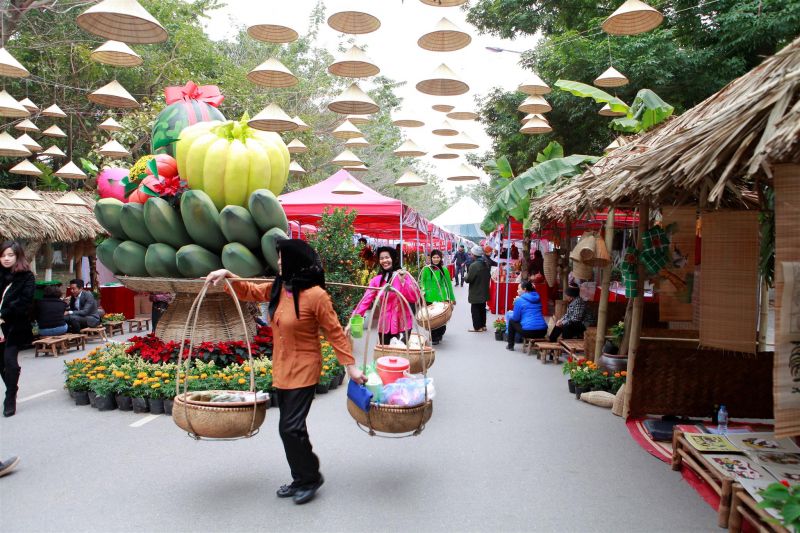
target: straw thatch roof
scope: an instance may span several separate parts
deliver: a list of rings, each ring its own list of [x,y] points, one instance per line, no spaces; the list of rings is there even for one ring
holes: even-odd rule
[[[11,198],[18,191],[0,188],[0,240],[13,239],[21,239],[37,242],[73,242],[85,239],[94,239],[97,235],[106,233],[95,218],[93,211],[95,201],[91,192],[77,192],[78,196],[86,202],[87,206],[61,205],[55,203],[66,193],[36,191],[43,200],[15,200]]]
[[[576,217],[606,206],[637,203],[645,198],[660,204],[689,203],[704,195],[710,204],[747,206],[752,203],[752,183],[770,178],[768,164],[800,160],[800,103],[800,37],[779,52],[693,108],[614,150],[567,186],[532,203],[529,217],[536,222]]]

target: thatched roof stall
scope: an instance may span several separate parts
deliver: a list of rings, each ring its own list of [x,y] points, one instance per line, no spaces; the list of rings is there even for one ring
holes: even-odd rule
[[[37,242],[74,242],[93,239],[106,232],[98,223],[93,213],[95,201],[93,195],[87,192],[74,192],[86,205],[68,205],[56,203],[67,193],[35,191],[40,200],[11,198],[20,191],[0,189],[0,240],[23,240]]]

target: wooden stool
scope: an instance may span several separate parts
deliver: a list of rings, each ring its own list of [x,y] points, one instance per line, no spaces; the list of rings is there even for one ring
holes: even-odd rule
[[[68,349],[67,341],[61,336],[51,336],[49,337],[44,337],[34,341],[33,343],[35,350],[35,357],[38,357],[40,353],[45,356],[49,352],[54,357],[58,357],[63,349],[65,353]]]
[[[65,341],[68,348],[73,346],[77,350],[85,349],[87,336],[83,334],[68,333],[62,336]]]
[[[558,343],[550,342],[534,342],[535,349],[539,352],[539,358],[544,365],[547,361],[548,354],[552,357],[554,363],[558,363],[558,358],[562,350],[562,346]]]
[[[565,340],[563,339],[559,341],[561,345],[569,355],[573,356],[581,355],[585,354],[585,341],[582,339],[569,339]]]
[[[129,327],[129,333],[134,332],[134,326],[136,327],[136,331],[139,332],[146,331],[150,329],[150,324],[151,318],[149,317],[139,316],[132,319],[127,320]]]
[[[88,341],[95,339],[99,340],[108,341],[106,334],[106,328],[102,326],[95,327],[89,327],[83,328],[79,331],[86,336]]]
[[[119,334],[124,334],[124,326],[122,321],[111,321],[103,323],[107,331],[108,336],[113,336],[118,333]]]
[[[548,338],[523,338],[523,353],[527,353],[526,354],[531,356],[536,349],[534,344],[541,342],[548,342]]]

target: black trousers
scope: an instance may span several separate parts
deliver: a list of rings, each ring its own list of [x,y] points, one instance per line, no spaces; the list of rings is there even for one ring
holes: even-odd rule
[[[294,484],[301,487],[312,486],[320,480],[319,460],[313,452],[306,424],[306,420],[315,394],[315,384],[307,387],[296,389],[276,389],[280,414],[279,423],[279,431],[284,447],[285,453],[290,469]]]
[[[471,310],[473,326],[473,329],[477,330],[482,329],[486,327],[486,321],[487,315],[485,302],[483,303],[475,303],[471,304]]]
[[[460,265],[456,264],[455,269],[455,281],[456,285],[463,285],[465,280],[466,270],[466,266],[463,264]]]
[[[549,337],[550,342],[555,342],[561,334],[563,339],[573,339],[582,338],[586,328],[583,323],[577,322],[579,323],[569,323],[564,326],[556,326],[552,331]]]
[[[152,328],[151,332],[155,332],[157,324],[160,318],[164,313],[168,307],[168,303],[164,302],[153,302],[152,307],[151,314]]]
[[[18,360],[19,347],[15,344],[11,344],[7,341],[0,344],[0,374],[5,385],[6,390],[5,395],[6,400],[15,399],[18,389],[18,383],[21,370]]]
[[[537,338],[545,338],[548,329],[530,330],[524,330],[520,322],[513,320],[509,320],[508,325],[509,330],[508,337],[508,346],[514,348],[517,333],[524,338],[534,339]]]
[[[432,341],[440,341],[445,333],[446,329],[446,325],[431,330]]]
[[[85,316],[67,315],[65,318],[69,331],[73,333],[80,333],[80,330],[87,327],[96,327],[100,324],[100,320],[93,316],[89,317]]]

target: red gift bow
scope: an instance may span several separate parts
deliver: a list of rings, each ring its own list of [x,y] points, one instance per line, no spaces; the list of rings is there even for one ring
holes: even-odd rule
[[[176,86],[166,87],[164,91],[166,102],[168,105],[181,100],[197,100],[216,107],[224,100],[224,96],[220,92],[219,88],[214,85],[208,85],[200,86],[189,80],[184,87]]]

